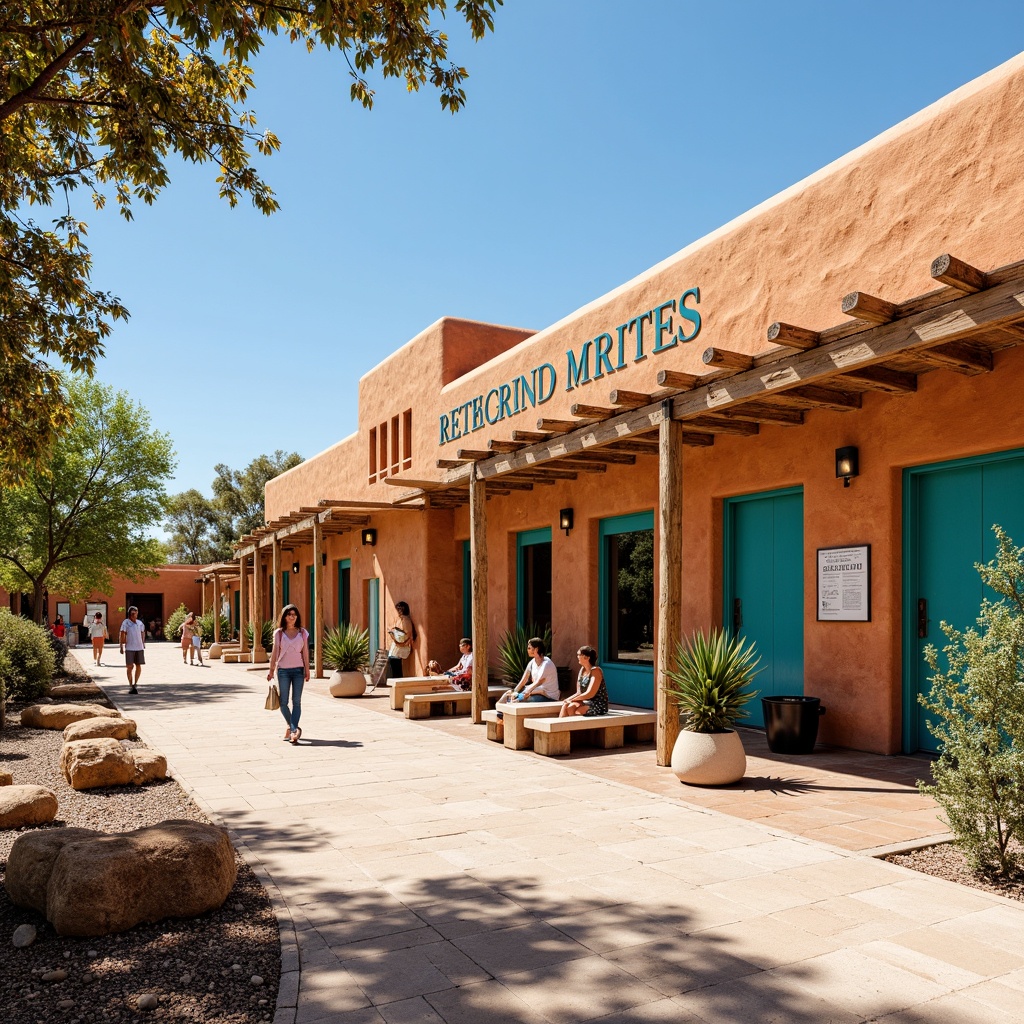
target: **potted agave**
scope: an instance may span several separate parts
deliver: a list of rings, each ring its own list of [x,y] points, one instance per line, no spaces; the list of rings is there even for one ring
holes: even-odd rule
[[[753,643],[745,643],[741,637],[731,637],[723,630],[713,630],[709,636],[696,631],[686,644],[677,644],[673,666],[667,670],[668,684],[663,688],[678,701],[682,727],[672,752],[671,769],[682,782],[695,785],[725,785],[738,781],[745,774],[746,758],[741,739],[733,728],[743,715],[746,704],[757,695],[749,686],[758,669],[759,660]]]
[[[366,688],[366,678],[363,671],[369,656],[369,633],[350,623],[345,623],[326,632],[323,639],[323,655],[325,663],[335,669],[330,679],[330,693],[336,697],[357,697],[362,695]]]

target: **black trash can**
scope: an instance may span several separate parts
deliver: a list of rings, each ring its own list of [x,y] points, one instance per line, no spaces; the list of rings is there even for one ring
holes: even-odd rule
[[[820,699],[815,697],[795,696],[785,696],[761,697],[768,747],[775,754],[808,754],[813,752],[817,737],[820,716],[826,712],[826,708],[821,706]]]

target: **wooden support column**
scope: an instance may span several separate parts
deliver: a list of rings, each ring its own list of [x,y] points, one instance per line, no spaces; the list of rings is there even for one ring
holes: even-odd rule
[[[219,577],[215,572],[213,575],[213,606],[214,610],[213,621],[213,642],[221,644],[220,627],[220,590]]]
[[[318,518],[313,519],[313,562],[314,584],[313,632],[315,638],[314,661],[314,674],[316,678],[324,678],[323,663],[324,613],[324,575],[322,562],[323,542],[322,526]]]
[[[679,713],[677,701],[663,690],[667,680],[666,672],[672,660],[681,625],[682,587],[682,423],[671,419],[669,409],[659,425],[659,568],[656,675],[657,739],[657,762],[659,766],[669,766],[674,744],[679,731]]]
[[[206,612],[206,593],[207,581],[204,577],[201,584],[201,616],[205,616]]]
[[[482,713],[488,706],[488,566],[486,523],[486,484],[475,472],[469,486],[470,505],[472,603],[472,635],[474,656],[472,702],[472,719],[475,725],[482,723]]]
[[[253,559],[253,587],[252,591],[253,615],[253,634],[252,663],[256,664],[267,663],[269,657],[262,643],[262,626],[264,619],[263,566],[262,552],[257,543],[254,550]]]
[[[239,653],[244,656],[248,654],[250,650],[248,639],[246,633],[246,625],[248,620],[247,593],[247,556],[240,555],[239,560],[240,573],[239,578],[239,611],[238,616],[239,646]]]
[[[281,575],[280,554],[280,541],[275,533],[272,545],[271,570],[273,581],[272,589],[273,601],[272,619],[276,627],[279,624],[283,608]]]

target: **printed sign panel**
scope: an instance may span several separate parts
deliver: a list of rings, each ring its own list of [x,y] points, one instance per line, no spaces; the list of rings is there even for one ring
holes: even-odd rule
[[[870,545],[817,549],[817,620],[822,621],[870,621]]]

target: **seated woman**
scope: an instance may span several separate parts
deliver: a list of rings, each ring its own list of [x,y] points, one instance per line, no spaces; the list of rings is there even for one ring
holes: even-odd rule
[[[473,663],[472,639],[464,636],[459,643],[461,657],[458,663],[442,673],[449,678],[449,685],[434,687],[435,691],[441,691],[447,689],[458,691],[467,691],[472,689]]]
[[[505,692],[498,700],[498,706],[510,702],[552,702],[560,700],[560,694],[556,667],[546,655],[544,641],[539,637],[529,639],[527,647],[530,660],[519,683],[513,688]]]
[[[604,715],[608,713],[608,695],[602,669],[596,665],[597,654],[595,648],[585,645],[579,648],[577,655],[580,667],[577,684],[577,691],[564,702],[560,711],[559,717]]]

